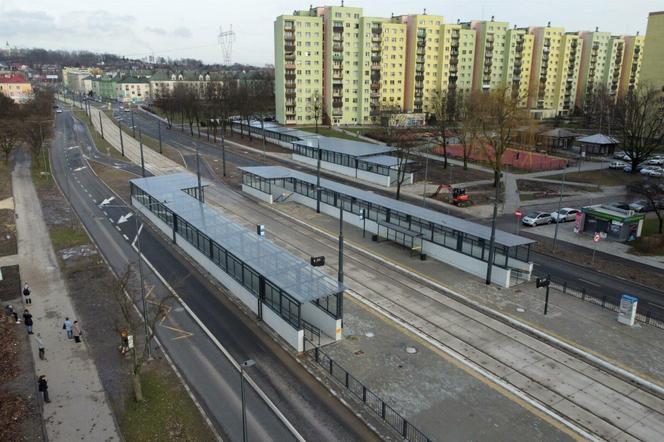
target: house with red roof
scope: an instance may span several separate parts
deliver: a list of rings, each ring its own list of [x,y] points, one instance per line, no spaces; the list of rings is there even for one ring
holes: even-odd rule
[[[33,95],[33,91],[31,85],[24,76],[16,73],[4,73],[0,75],[0,93],[12,99],[17,103],[24,103],[32,99]]]

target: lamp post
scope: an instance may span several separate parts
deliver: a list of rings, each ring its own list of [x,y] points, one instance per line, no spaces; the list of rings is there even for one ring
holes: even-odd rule
[[[242,426],[243,442],[247,442],[247,434],[246,411],[244,389],[244,370],[255,365],[255,361],[249,358],[240,364],[241,384],[240,382],[241,390],[241,398],[242,420]]]
[[[316,196],[316,212],[320,214],[320,198],[321,194],[320,185],[320,181],[321,159],[321,152],[319,139],[317,138],[317,173]]]
[[[424,186],[422,199],[422,203],[425,208],[426,206],[426,202],[428,178],[428,169],[429,157],[428,153],[429,151],[430,141],[428,138],[425,147],[425,165]]]
[[[486,281],[485,280],[486,285],[490,285],[492,276],[492,269],[494,258],[495,239],[496,227],[497,210],[498,206],[498,201],[500,194],[500,190],[502,177],[502,173],[501,173],[497,182],[493,209],[491,231],[489,246],[489,253],[487,266]]]
[[[221,138],[222,154],[222,169],[223,177],[226,177],[226,165],[225,144],[225,134],[224,136],[225,127],[222,122]]]
[[[131,120],[132,126],[132,135],[135,139],[135,131],[134,116],[133,109],[130,109]]]
[[[552,247],[552,253],[555,249],[560,221],[560,213],[561,207],[564,188],[566,175],[566,169],[563,174],[563,179],[561,185],[558,206],[556,214],[557,216],[556,222],[554,235]]]
[[[142,137],[142,133],[140,129],[139,130],[139,137],[140,153],[141,165],[142,177],[145,177],[145,168],[143,150]]]
[[[119,134],[120,138],[121,148],[121,154],[123,158],[125,156],[124,151],[124,147],[122,131],[122,127],[121,126],[122,124],[119,120],[118,122]]]
[[[158,126],[158,133],[159,147],[159,151],[161,155],[163,153],[162,148],[162,141],[161,128],[161,124],[160,120],[157,120]]]

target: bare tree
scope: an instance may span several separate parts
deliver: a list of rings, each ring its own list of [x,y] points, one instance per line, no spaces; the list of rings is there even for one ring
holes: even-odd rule
[[[401,109],[397,106],[383,105],[380,109],[380,119],[383,130],[381,137],[388,146],[394,147],[397,160],[396,200],[400,200],[401,188],[410,171],[410,167],[417,145],[412,136],[412,132],[407,129],[399,129],[393,125],[393,115],[400,113]]]
[[[647,85],[641,85],[636,89],[628,92],[625,96],[620,98],[615,108],[614,117],[614,125],[620,136],[625,153],[630,159],[633,174],[637,172],[637,166],[646,160],[654,153],[656,149],[664,144],[664,110],[661,93],[656,89]]]
[[[511,144],[514,132],[517,128],[528,124],[529,114],[518,106],[518,99],[513,98],[511,93],[504,88],[500,88],[484,96],[484,101],[480,115],[483,141],[482,145],[485,151],[486,156],[494,171],[494,186],[498,186],[502,170],[502,159]]]
[[[454,124],[457,118],[457,98],[455,92],[450,92],[445,89],[440,88],[433,92],[432,103],[432,111],[434,122],[443,151],[444,161],[444,168],[446,169],[448,165],[447,146],[447,135],[449,130]]]
[[[111,291],[120,313],[115,319],[115,328],[120,336],[132,336],[134,340],[134,346],[132,350],[132,359],[131,374],[135,400],[139,402],[143,400],[141,381],[141,372],[145,363],[149,358],[149,348],[155,337],[157,325],[165,318],[170,310],[169,305],[174,297],[170,295],[160,299],[152,298],[146,305],[146,311],[144,315],[147,325],[148,333],[145,337],[143,320],[136,310],[136,306],[141,302],[141,287],[135,287],[134,275],[129,265],[123,275],[116,281]]]
[[[310,115],[315,121],[315,132],[318,133],[319,120],[322,118],[323,108],[323,100],[321,95],[319,91],[315,90],[312,95],[308,99],[308,108]]]
[[[22,126],[23,125],[22,120],[19,116],[19,110],[17,105],[8,97],[0,93],[0,148],[4,154],[4,159],[5,163],[8,162],[9,156],[20,140],[20,136],[23,129]]]
[[[647,203],[654,211],[658,219],[658,233],[660,234],[664,233],[664,183],[661,182],[657,182],[647,179],[643,181],[629,186],[630,191],[643,197]]]
[[[470,151],[479,141],[481,130],[481,94],[477,92],[473,92],[462,97],[458,105],[459,117],[461,124],[458,132],[459,140],[462,147],[463,165],[464,170],[468,170],[468,159]]]

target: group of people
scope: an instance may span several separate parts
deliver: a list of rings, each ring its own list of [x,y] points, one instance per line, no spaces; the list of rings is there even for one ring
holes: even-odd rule
[[[72,321],[66,316],[62,328],[65,332],[68,339],[73,339],[75,343],[80,343],[82,332],[80,325],[77,320]],[[43,395],[43,399],[45,403],[49,403],[50,399],[48,393],[48,383],[45,375],[41,374],[38,379],[38,389]],[[33,328],[34,323],[32,315],[28,309],[24,307],[23,314],[23,322],[26,328],[28,335],[34,335]],[[38,353],[40,360],[45,360],[45,348],[43,340],[39,332],[35,339],[38,349]],[[18,313],[12,305],[5,305],[5,311],[7,316],[13,319],[16,324],[20,324]],[[32,304],[31,293],[31,289],[26,281],[23,287],[22,293],[25,305]]]

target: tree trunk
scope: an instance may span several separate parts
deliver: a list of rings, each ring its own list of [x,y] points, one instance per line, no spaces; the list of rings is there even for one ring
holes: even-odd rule
[[[463,168],[464,170],[468,170],[468,152],[466,148],[464,146],[463,151]]]
[[[494,169],[494,181],[493,186],[496,187],[498,186],[500,179],[500,170],[498,169]]]
[[[181,114],[181,132],[185,131],[184,130],[184,111],[182,111]]]
[[[664,233],[664,218],[660,213],[660,211],[656,210],[656,215],[658,218],[659,222],[659,226],[658,233],[660,234]]]
[[[200,131],[200,126],[198,121],[196,122],[197,128],[198,137],[200,140],[201,136]]]
[[[132,383],[136,402],[142,402],[144,399],[142,391],[142,387],[141,383],[140,376],[137,372],[132,375]]]
[[[193,128],[193,122],[189,121],[190,133],[190,134],[193,138],[194,135]]]

